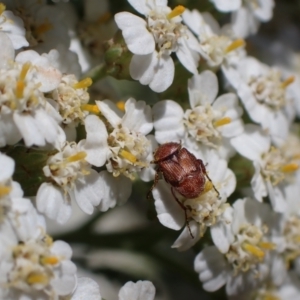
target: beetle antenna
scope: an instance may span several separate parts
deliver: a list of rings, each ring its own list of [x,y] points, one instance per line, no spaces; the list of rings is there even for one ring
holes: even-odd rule
[[[207,178],[211,183],[213,187],[213,188],[217,194],[218,198],[220,199],[221,198],[220,195],[219,191],[218,191],[210,178],[207,173],[206,171],[205,174],[205,175]]]

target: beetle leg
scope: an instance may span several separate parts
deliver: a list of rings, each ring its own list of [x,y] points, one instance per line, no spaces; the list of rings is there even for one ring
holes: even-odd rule
[[[150,197],[150,196],[157,183],[159,179],[159,174],[158,170],[155,174],[155,176],[153,184],[147,194],[147,198],[149,201]]]
[[[184,211],[185,215],[186,224],[188,228],[190,234],[192,238],[194,238],[193,234],[192,234],[188,219],[187,214],[187,209],[183,204],[183,203],[179,201],[175,194],[174,189],[172,186],[171,189],[172,194],[176,201],[179,205]]]
[[[205,175],[207,178],[211,183],[213,187],[213,188],[217,194],[217,195],[220,200],[220,195],[219,191],[216,188],[212,181],[208,175],[208,174],[205,167],[206,166],[207,166],[207,164],[205,165],[203,164],[202,160],[200,160],[198,159],[199,164],[202,171]]]

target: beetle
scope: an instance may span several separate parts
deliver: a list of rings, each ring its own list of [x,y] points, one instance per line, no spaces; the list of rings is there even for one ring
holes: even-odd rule
[[[186,220],[190,233],[193,238],[189,225],[187,215],[187,209],[181,201],[176,196],[175,192],[177,192],[184,197],[189,199],[196,198],[202,194],[205,190],[206,180],[209,180],[218,197],[220,196],[218,191],[213,184],[207,173],[205,166],[202,160],[197,158],[179,143],[173,142],[169,142],[159,146],[154,153],[154,160],[151,162],[157,165],[157,167],[154,182],[148,193],[147,198],[149,198],[152,191],[158,182],[160,173],[162,174],[166,182],[170,184],[173,197],[184,211]]]

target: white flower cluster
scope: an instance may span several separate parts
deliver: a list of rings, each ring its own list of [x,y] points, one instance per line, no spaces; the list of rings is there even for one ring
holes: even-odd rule
[[[90,215],[97,209],[102,212],[126,202],[130,198],[134,180],[153,181],[152,193],[159,223],[174,230],[183,230],[172,246],[180,251],[188,250],[210,233],[211,241],[195,258],[194,267],[205,290],[213,292],[225,285],[226,293],[231,299],[300,299],[300,238],[300,206],[298,196],[300,192],[300,139],[293,129],[296,118],[300,116],[300,101],[298,89],[294,87],[300,75],[290,69],[267,65],[247,53],[245,38],[257,32],[260,23],[271,20],[274,4],[273,0],[209,0],[219,12],[231,13],[231,23],[220,25],[212,15],[195,9],[191,11],[180,5],[171,10],[166,0],[127,0],[141,16],[119,11],[112,19],[106,0],[100,6],[97,0],[84,1],[83,20],[79,20],[71,3],[54,3],[50,6],[47,1],[27,0],[23,1],[1,1],[0,6],[0,170],[0,299],[92,299],[101,299],[98,285],[90,278],[77,278],[76,265],[71,261],[72,251],[70,246],[62,241],[55,241],[47,234],[45,216],[63,225],[72,217],[72,203],[76,202],[83,212]],[[83,73],[108,58],[103,55],[113,40],[104,46],[103,40],[111,38],[118,27],[131,56],[130,65],[122,64],[122,57],[118,59],[119,68],[127,68],[131,78],[159,93],[177,89],[173,84],[177,60],[192,74],[186,79],[188,103],[178,102],[176,91],[151,107],[144,101],[128,97],[126,101],[96,100],[87,90],[93,83],[90,77],[81,78]],[[28,199],[23,197],[25,188],[12,179],[15,169],[21,167],[29,174],[38,170],[27,170],[27,158],[21,166],[9,155],[16,146],[46,154],[43,165],[38,165],[41,171],[40,184],[35,194]],[[119,292],[119,300],[153,300],[156,290],[150,281],[125,284]],[[167,143],[174,143],[191,156],[181,157],[181,152],[167,153],[163,159],[172,160],[172,164],[162,166],[155,156],[156,149]],[[241,174],[250,176],[247,187],[238,185]],[[173,175],[172,180],[165,173],[166,168]],[[192,169],[186,168],[192,162]],[[195,189],[201,191],[195,196]]]

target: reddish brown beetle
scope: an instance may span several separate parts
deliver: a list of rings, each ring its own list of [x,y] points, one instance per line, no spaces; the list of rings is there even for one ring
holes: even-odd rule
[[[161,172],[165,180],[165,181],[171,185],[171,191],[173,196],[185,213],[186,221],[192,237],[193,237],[189,225],[187,217],[187,208],[178,199],[175,194],[175,191],[182,195],[183,197],[192,199],[197,197],[203,193],[205,189],[206,179],[212,182],[208,175],[204,164],[201,159],[198,159],[184,147],[182,147],[180,143],[171,142],[169,143],[165,143],[158,147],[154,154],[154,163],[158,165],[153,185],[148,193],[148,197],[158,182],[159,176]],[[219,193],[212,183],[212,186],[219,197]]]

